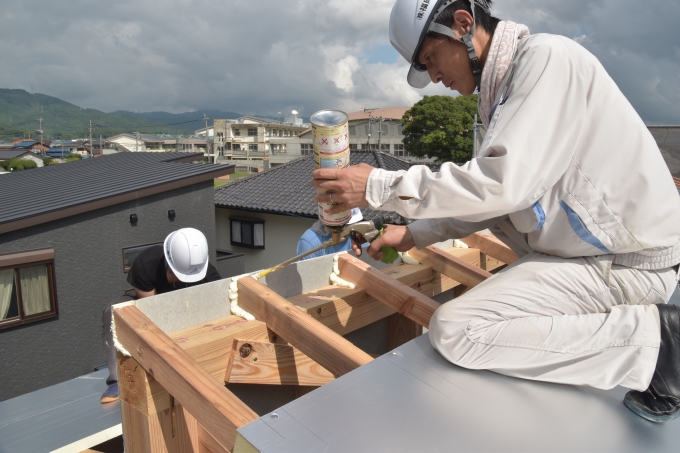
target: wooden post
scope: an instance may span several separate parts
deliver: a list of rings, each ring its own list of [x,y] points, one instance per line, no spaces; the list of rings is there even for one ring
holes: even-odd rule
[[[117,358],[119,374],[119,385],[121,400],[121,413],[123,421],[124,439],[127,452],[132,453],[183,453],[187,452],[198,453],[198,426],[196,420],[179,404],[175,404],[174,400],[156,380],[151,376],[132,358],[124,356],[118,353]]]
[[[442,273],[459,282],[470,289],[493,275],[490,273],[466,262],[442,250],[432,246],[429,246],[423,249],[412,248],[408,254],[421,263],[429,265],[438,272]]]
[[[479,249],[481,253],[492,257],[506,264],[511,264],[518,260],[517,255],[506,245],[495,237],[486,235],[479,233],[473,233],[473,234],[460,240],[470,247]]]
[[[390,350],[394,349],[423,334],[423,326],[401,314],[395,313],[389,317],[388,346]]]
[[[411,319],[422,326],[428,326],[431,316],[440,305],[425,295],[381,272],[360,260],[347,254],[340,255],[339,262],[340,277],[363,288],[366,292],[391,308]]]
[[[371,361],[371,357],[344,338],[311,317],[302,310],[294,305],[251,277],[245,277],[238,280],[239,305],[252,314],[259,320],[265,322],[268,327],[305,354],[310,357],[336,376],[345,374]]]
[[[152,377],[178,402],[191,413],[202,427],[212,435],[218,443],[228,450],[232,450],[236,436],[236,429],[258,418],[254,412],[200,366],[170,338],[136,307],[131,305],[113,310],[115,333],[122,345],[144,369]],[[154,439],[150,440],[152,447],[159,439],[157,433]],[[129,420],[127,426],[134,428],[134,420]],[[156,453],[152,448],[151,453]]]

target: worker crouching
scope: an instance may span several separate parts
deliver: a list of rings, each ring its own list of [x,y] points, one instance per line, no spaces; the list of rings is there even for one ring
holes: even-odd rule
[[[380,247],[391,246],[400,251],[423,247],[447,239],[464,237],[488,228],[519,256],[520,260],[437,310],[431,320],[429,334],[433,346],[448,360],[465,368],[489,370],[520,378],[608,389],[620,385],[631,389],[623,403],[642,418],[662,423],[680,415],[680,307],[667,304],[677,284],[680,259],[680,198],[659,149],[646,126],[596,58],[576,42],[563,36],[532,34],[522,25],[492,17],[489,0],[430,1],[396,0],[390,20],[390,41],[411,65],[407,80],[413,87],[422,88],[434,81],[467,96],[479,89],[478,110],[487,130],[478,157],[460,166],[445,162],[436,174],[423,165],[395,173],[363,164],[343,170],[321,169],[313,171],[313,186],[322,190],[315,200],[326,203],[330,192],[338,210],[368,206],[419,220],[407,226],[389,226],[367,250],[374,259],[381,259]]]

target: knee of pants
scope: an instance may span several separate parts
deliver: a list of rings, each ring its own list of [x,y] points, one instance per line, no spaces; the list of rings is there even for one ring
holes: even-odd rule
[[[438,350],[442,356],[452,363],[467,368],[477,368],[471,360],[470,353],[475,347],[476,343],[469,338],[467,334],[468,327],[473,320],[477,318],[466,310],[457,307],[455,303],[450,302],[443,305],[436,310],[432,317],[428,328],[430,341],[434,348]]]

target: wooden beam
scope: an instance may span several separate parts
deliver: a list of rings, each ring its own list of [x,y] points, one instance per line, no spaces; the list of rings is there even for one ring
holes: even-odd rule
[[[371,361],[371,357],[348,341],[327,327],[310,317],[306,313],[251,277],[245,277],[238,280],[239,305],[252,314],[291,344],[320,364],[336,376],[340,376]]]
[[[199,447],[198,452],[201,453],[232,453],[225,448],[204,428],[199,424],[198,427],[198,443]],[[236,446],[239,442],[238,439],[239,435],[237,431],[237,437],[235,443],[234,450],[236,450]]]
[[[339,262],[340,277],[364,289],[368,294],[377,299],[391,308],[416,322],[422,326],[428,326],[431,316],[440,305],[425,295],[379,271],[355,257],[348,254],[340,255]]]
[[[224,380],[228,383],[240,383],[280,385],[322,386],[336,378],[333,374],[297,349],[291,346],[245,340],[235,339],[231,352],[232,359],[229,363]]]
[[[461,259],[433,246],[429,246],[423,249],[412,248],[408,254],[418,261],[425,264],[431,265],[433,269],[450,277],[469,288],[474,287],[492,275],[488,272]]]
[[[131,305],[116,309],[113,312],[116,336],[124,348],[132,354],[134,359],[184,407],[194,416],[198,423],[204,427],[222,446],[229,450],[233,449],[237,428],[258,418],[257,414],[241,401],[201,367],[168,336],[136,307]]]
[[[237,316],[232,315],[168,334],[178,345],[216,379],[222,381],[224,377],[231,348],[235,338],[246,339],[265,342],[270,341],[265,323],[258,321],[248,321]]]
[[[490,236],[479,233],[473,233],[473,234],[460,240],[470,247],[475,248],[480,250],[480,252],[501,261],[506,264],[512,264],[520,258],[506,245],[494,236]]]

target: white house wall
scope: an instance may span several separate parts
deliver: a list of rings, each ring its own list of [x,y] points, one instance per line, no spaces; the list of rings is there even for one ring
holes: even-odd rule
[[[295,256],[298,241],[304,232],[313,225],[314,220],[297,217],[215,208],[217,249],[236,252],[245,254],[245,272],[251,272],[271,267]],[[265,249],[253,249],[231,245],[230,217],[253,218],[265,221]]]

